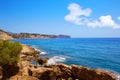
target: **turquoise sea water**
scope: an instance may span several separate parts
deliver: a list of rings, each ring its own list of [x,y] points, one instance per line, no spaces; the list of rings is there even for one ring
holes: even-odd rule
[[[52,58],[52,61],[57,58],[57,60],[70,65],[70,64],[74,64],[86,66],[93,68],[102,68],[102,69],[114,71],[120,73],[120,38],[68,38],[64,39],[62,38],[60,39],[25,39],[13,40],[11,41],[16,41],[20,42],[24,44],[27,44],[43,51],[47,53],[48,54],[41,54],[40,56]]]

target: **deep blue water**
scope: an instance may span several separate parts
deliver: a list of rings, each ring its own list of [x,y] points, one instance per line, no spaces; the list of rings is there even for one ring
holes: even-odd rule
[[[27,44],[43,51],[47,52],[48,54],[41,55],[41,56],[46,57],[61,56],[66,58],[66,61],[65,59],[64,63],[69,64],[74,64],[86,66],[93,68],[100,68],[109,70],[113,71],[118,72],[120,73],[120,38],[69,38],[71,39],[67,38],[66,39],[60,38],[62,39],[25,39],[13,40],[11,41],[16,41],[20,42],[24,44]]]

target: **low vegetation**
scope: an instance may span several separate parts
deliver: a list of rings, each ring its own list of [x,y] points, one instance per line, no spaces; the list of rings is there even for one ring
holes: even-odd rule
[[[21,43],[16,42],[4,41],[0,41],[0,64],[3,65],[8,65],[6,64],[12,65],[17,63],[19,59],[19,54],[22,48],[23,47],[19,44]]]
[[[18,70],[17,64],[19,60],[20,51],[22,50],[22,47],[20,43],[16,42],[4,41],[0,41],[0,65],[3,69],[3,76],[8,77],[9,77],[16,74],[17,73],[19,69]]]

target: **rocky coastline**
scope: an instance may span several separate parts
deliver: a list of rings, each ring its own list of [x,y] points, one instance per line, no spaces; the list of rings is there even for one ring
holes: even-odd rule
[[[0,29],[0,40],[6,40],[19,39],[32,39],[45,38],[72,38],[68,35],[61,35],[63,34],[57,35],[44,34],[32,33],[19,33],[7,32]]]
[[[41,51],[39,51],[27,45],[22,44],[23,49],[22,50],[20,56],[20,61],[18,63],[19,70],[18,73],[13,76],[12,76],[8,79],[6,80],[116,80],[116,76],[111,72],[106,71],[104,70],[96,69],[92,69],[87,67],[75,65],[71,65],[69,66],[65,64],[61,63],[53,65],[47,65],[48,58],[44,58],[39,56],[39,53],[40,55]],[[0,68],[0,78],[2,78],[2,68]],[[31,61],[34,61],[35,64],[31,64]]]
[[[30,39],[43,38],[70,38],[70,36],[68,35],[55,35],[45,34],[31,33],[8,33],[9,35],[10,36],[14,38],[15,39]]]

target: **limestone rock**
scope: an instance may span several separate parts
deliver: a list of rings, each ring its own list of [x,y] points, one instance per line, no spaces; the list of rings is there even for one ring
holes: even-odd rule
[[[36,68],[31,68],[29,72],[30,76],[36,77],[41,80],[56,80],[56,74],[53,70],[49,68],[40,67],[38,68],[34,69]]]
[[[29,76],[28,71],[28,70],[30,63],[29,61],[21,61],[18,63],[19,69],[19,70],[18,74],[24,76]]]
[[[31,68],[29,70],[29,75],[35,77],[36,77],[41,80],[115,80],[115,76],[112,75],[108,72],[106,72],[102,70],[96,70],[86,67],[74,65],[70,66],[63,64],[59,64],[55,65],[50,65],[45,67]]]
[[[115,77],[111,76],[110,74],[105,72],[106,71],[97,71],[86,67],[73,65],[71,66],[72,68],[72,74],[74,78],[81,80],[115,80]]]
[[[22,49],[21,53],[24,53],[29,55],[34,54],[39,54],[40,51],[39,51],[34,48],[24,44],[22,44]]]
[[[71,77],[72,77],[71,72],[72,74],[71,69],[71,67],[64,64],[57,64],[59,65],[55,65],[53,68],[54,73],[55,72],[58,79],[66,79],[66,80]]]
[[[46,62],[47,64],[48,58],[44,58],[41,57],[37,58],[37,63],[38,61],[39,65],[43,65],[44,64],[45,66]]]

